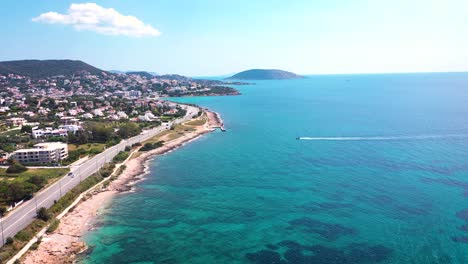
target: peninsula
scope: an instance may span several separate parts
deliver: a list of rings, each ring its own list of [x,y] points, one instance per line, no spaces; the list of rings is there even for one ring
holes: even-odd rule
[[[291,79],[295,79],[304,78],[304,77],[291,72],[275,69],[253,69],[249,70],[243,71],[234,75],[225,79],[229,80],[270,80]]]

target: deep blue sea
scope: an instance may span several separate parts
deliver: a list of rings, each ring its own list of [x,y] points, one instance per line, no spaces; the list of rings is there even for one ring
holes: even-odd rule
[[[315,263],[468,263],[468,73],[437,73],[429,74],[345,75],[311,76],[305,79],[274,81],[255,81],[256,85],[238,86],[242,96],[183,98],[173,99],[182,102],[195,103],[219,112],[222,116],[228,131],[211,133],[175,151],[151,160],[149,175],[136,185],[135,192],[118,196],[97,219],[99,227],[86,236],[86,240],[92,247],[92,252],[84,259],[85,263],[272,263],[278,264]]]

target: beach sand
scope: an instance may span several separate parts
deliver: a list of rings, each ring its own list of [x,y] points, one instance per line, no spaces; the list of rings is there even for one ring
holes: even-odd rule
[[[42,240],[37,249],[28,251],[22,259],[21,263],[29,264],[38,263],[73,263],[77,254],[86,250],[87,248],[86,244],[82,241],[82,237],[85,233],[93,228],[93,223],[100,210],[110,202],[111,198],[120,193],[131,190],[131,186],[140,177],[144,175],[146,167],[145,163],[150,159],[156,155],[160,155],[177,148],[197,138],[206,133],[214,131],[213,127],[218,127],[222,125],[222,121],[218,114],[210,111],[205,111],[208,121],[203,126],[194,126],[195,130],[186,132],[181,136],[175,139],[168,141],[161,147],[141,154],[137,157],[129,160],[125,163],[126,167],[124,171],[113,181],[105,188],[95,190],[88,195],[86,200],[75,206],[74,210],[68,213],[61,219],[59,227],[51,234],[45,235]],[[162,136],[162,141],[169,138],[166,136]]]

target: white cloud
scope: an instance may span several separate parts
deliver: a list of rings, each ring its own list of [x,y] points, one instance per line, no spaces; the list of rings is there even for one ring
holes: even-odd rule
[[[159,36],[160,32],[156,29],[133,16],[126,16],[121,14],[112,8],[105,8],[94,3],[85,3],[81,4],[71,4],[66,15],[55,12],[50,12],[44,13],[32,19],[32,21],[50,24],[58,24],[71,25],[78,30],[88,30],[107,35],[120,35],[133,37],[154,36]]]

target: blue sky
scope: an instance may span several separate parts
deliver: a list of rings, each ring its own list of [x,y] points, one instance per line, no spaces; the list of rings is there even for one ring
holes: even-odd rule
[[[78,59],[107,70],[144,70],[162,73],[176,73],[193,76],[208,76],[228,74],[251,68],[275,68],[293,71],[302,74],[366,73],[392,72],[468,71],[468,0],[395,0],[391,1],[371,0],[291,0],[287,1],[271,0],[241,0],[231,1],[209,0],[167,0],[97,1],[86,2],[59,0],[3,0],[0,12],[0,60],[35,59]],[[100,20],[95,24],[83,24],[83,20],[69,14],[72,3],[78,6],[85,3],[95,3],[94,7],[115,10],[114,15],[123,18],[123,25],[119,22],[106,26],[107,20]],[[135,18],[129,22],[122,16],[130,16]]]

